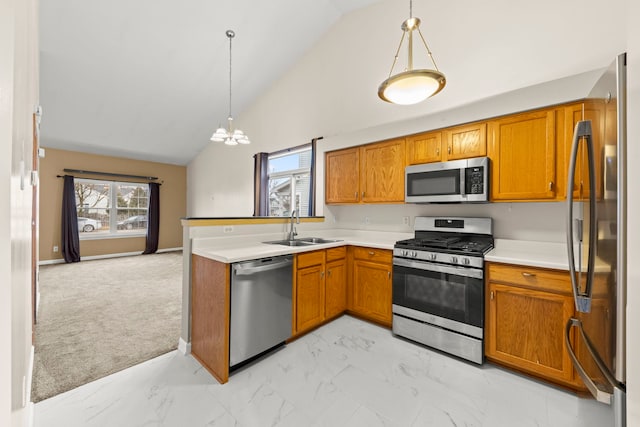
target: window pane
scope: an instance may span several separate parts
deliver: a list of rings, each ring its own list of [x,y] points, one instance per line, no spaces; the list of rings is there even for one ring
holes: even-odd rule
[[[276,158],[269,158],[269,173],[279,172],[304,168],[311,168],[311,150],[310,148],[303,151],[275,157]]]
[[[75,180],[75,191],[78,222],[78,229],[81,235],[87,233],[98,232],[109,232],[110,212],[110,188],[108,183],[90,180]]]
[[[147,211],[149,199],[148,186],[143,184],[137,184],[117,183],[117,226],[118,230],[139,232],[138,231],[147,229]]]
[[[291,177],[283,177],[285,178],[271,179],[269,181],[269,216],[289,216],[291,213]]]

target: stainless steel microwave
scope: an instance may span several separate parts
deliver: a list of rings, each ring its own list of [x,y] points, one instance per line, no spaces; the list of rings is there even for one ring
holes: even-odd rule
[[[405,170],[405,203],[466,203],[489,202],[489,174],[490,162],[488,157],[475,158],[452,161],[408,166]]]

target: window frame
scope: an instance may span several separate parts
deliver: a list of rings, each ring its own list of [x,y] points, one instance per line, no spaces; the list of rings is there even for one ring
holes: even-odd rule
[[[99,209],[105,209],[114,211],[109,214],[109,231],[103,231],[97,230],[90,232],[82,232],[79,228],[78,233],[80,240],[91,240],[112,239],[127,238],[144,237],[147,235],[148,223],[148,214],[150,195],[148,183],[121,181],[99,179],[87,178],[76,178],[74,181],[74,188],[77,184],[88,183],[98,185],[109,185],[109,202],[108,207]],[[147,219],[147,228],[131,230],[118,230],[118,211],[125,209],[136,209],[141,210],[144,208],[123,208],[117,206],[118,190],[122,186],[126,186],[145,187],[147,201],[147,205],[144,213],[139,213],[130,216],[146,215]],[[79,218],[78,207],[76,205],[76,213]]]
[[[272,216],[270,198],[270,184],[273,179],[290,178],[290,189],[291,207],[290,212],[297,208],[296,200],[298,195],[302,194],[296,185],[296,176],[309,175],[309,184],[308,193],[311,194],[312,190],[312,179],[311,175],[314,169],[313,164],[315,157],[313,151],[313,144],[309,143],[291,148],[268,153],[267,162],[267,168],[271,160],[309,151],[311,155],[311,163],[308,168],[299,168],[267,173],[267,202],[268,216]],[[314,216],[310,205],[308,209],[304,214],[298,211],[299,217],[309,217]],[[300,196],[300,203],[302,203],[302,199]]]

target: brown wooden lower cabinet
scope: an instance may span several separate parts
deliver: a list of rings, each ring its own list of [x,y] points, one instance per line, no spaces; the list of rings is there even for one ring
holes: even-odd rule
[[[353,313],[391,328],[392,320],[392,252],[388,250],[355,247],[353,251],[352,276],[352,291],[350,308]]]
[[[302,333],[314,328],[326,320],[341,314],[346,310],[346,247],[341,247],[298,254],[296,258],[296,267],[294,301],[294,311],[295,315],[293,333],[294,335]]]
[[[578,391],[585,391],[586,389],[574,369],[567,350],[564,337],[565,325],[575,312],[569,273],[564,271],[491,263],[487,263],[485,342],[485,354],[488,360]],[[575,338],[572,334],[570,341],[575,344]]]

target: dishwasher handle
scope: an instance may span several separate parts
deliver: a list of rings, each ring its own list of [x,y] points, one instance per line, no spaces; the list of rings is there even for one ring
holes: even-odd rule
[[[233,264],[234,275],[250,275],[262,272],[274,270],[291,265],[292,265],[292,261],[290,257],[286,259],[281,261],[272,262],[268,261],[262,264],[257,264],[256,262],[244,263]]]

